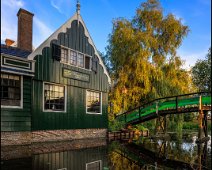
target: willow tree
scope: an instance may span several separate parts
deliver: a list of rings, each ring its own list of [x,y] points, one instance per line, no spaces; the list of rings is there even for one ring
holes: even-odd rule
[[[187,26],[183,25],[180,20],[176,18],[173,14],[164,15],[160,3],[156,0],[149,0],[146,2],[141,4],[132,20],[121,18],[115,19],[113,22],[113,29],[109,39],[109,44],[107,48],[107,55],[113,71],[114,84],[110,96],[110,101],[114,104],[112,109],[115,114],[132,108],[152,99],[159,97],[178,94],[187,92],[191,90],[187,85],[191,83],[190,74],[186,71],[182,69],[183,62],[177,54],[176,51],[181,44],[183,39],[187,34],[189,30]]]

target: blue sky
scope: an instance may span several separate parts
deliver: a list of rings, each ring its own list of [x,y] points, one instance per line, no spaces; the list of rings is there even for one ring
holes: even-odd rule
[[[5,38],[9,38],[15,40],[17,39],[17,13],[19,8],[23,8],[34,13],[33,24],[33,44],[35,48],[41,43],[74,14],[76,10],[76,0],[5,0],[1,0],[1,42],[4,42]],[[178,50],[178,54],[185,62],[185,68],[189,68],[189,66],[193,66],[198,59],[204,59],[211,44],[211,0],[160,0],[165,14],[172,13],[178,18],[182,18],[182,23],[189,26],[190,31],[188,35],[184,40],[181,46]],[[107,45],[108,37],[112,30],[112,20],[119,17],[124,17],[128,19],[132,19],[136,9],[145,0],[80,0],[81,6],[81,14],[98,50],[104,52]]]

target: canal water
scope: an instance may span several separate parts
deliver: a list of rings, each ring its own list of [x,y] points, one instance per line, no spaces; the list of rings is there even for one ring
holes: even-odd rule
[[[122,141],[115,141],[108,143],[105,139],[97,140],[89,140],[71,141],[51,143],[35,144],[32,146],[21,146],[3,147],[1,153],[1,169],[6,170],[131,170],[144,169],[148,170],[155,169],[159,170],[163,169],[167,170],[172,169],[211,169],[211,134],[209,141],[200,145],[196,145],[195,141],[197,137],[197,133],[185,133],[181,136],[175,134],[177,133],[170,133],[170,138],[164,140],[160,139],[155,139],[141,138],[138,140]]]

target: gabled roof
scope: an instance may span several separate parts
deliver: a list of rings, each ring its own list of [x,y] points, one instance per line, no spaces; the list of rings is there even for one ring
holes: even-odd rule
[[[16,47],[7,46],[3,44],[1,44],[1,53],[6,54],[12,56],[21,57],[19,58],[24,58],[26,59],[29,55],[31,52],[24,50],[20,49]]]
[[[59,33],[64,32],[62,33],[66,33],[67,29],[67,28],[71,28],[71,25],[72,21],[77,20],[82,24],[85,30],[85,34],[88,38],[89,43],[94,47],[95,54],[98,58],[99,59],[99,63],[103,68],[104,72],[108,78],[108,81],[111,85],[111,80],[108,72],[97,50],[91,37],[83,20],[80,14],[76,14],[78,13],[76,11],[75,15],[68,20],[58,29],[51,35],[39,46],[31,53],[28,57],[29,60],[33,60],[36,55],[42,55],[42,51],[44,47],[50,47],[51,41],[58,38]]]

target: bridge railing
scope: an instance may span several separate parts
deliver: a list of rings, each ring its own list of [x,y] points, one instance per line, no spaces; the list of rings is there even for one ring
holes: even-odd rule
[[[127,116],[130,114],[137,114],[138,112],[138,118],[141,118],[141,115],[146,111],[144,110],[152,109],[156,109],[156,113],[159,111],[158,108],[165,103],[171,108],[174,109],[176,109],[176,114],[178,111],[179,105],[179,101],[183,101],[181,100],[183,99],[185,103],[187,98],[189,100],[195,99],[195,100],[201,96],[211,96],[211,92],[195,92],[197,93],[193,93],[178,95],[172,96],[160,98],[156,99],[141,105],[135,108],[121,114],[117,115],[116,114],[116,118],[120,119],[122,121],[127,122]]]

